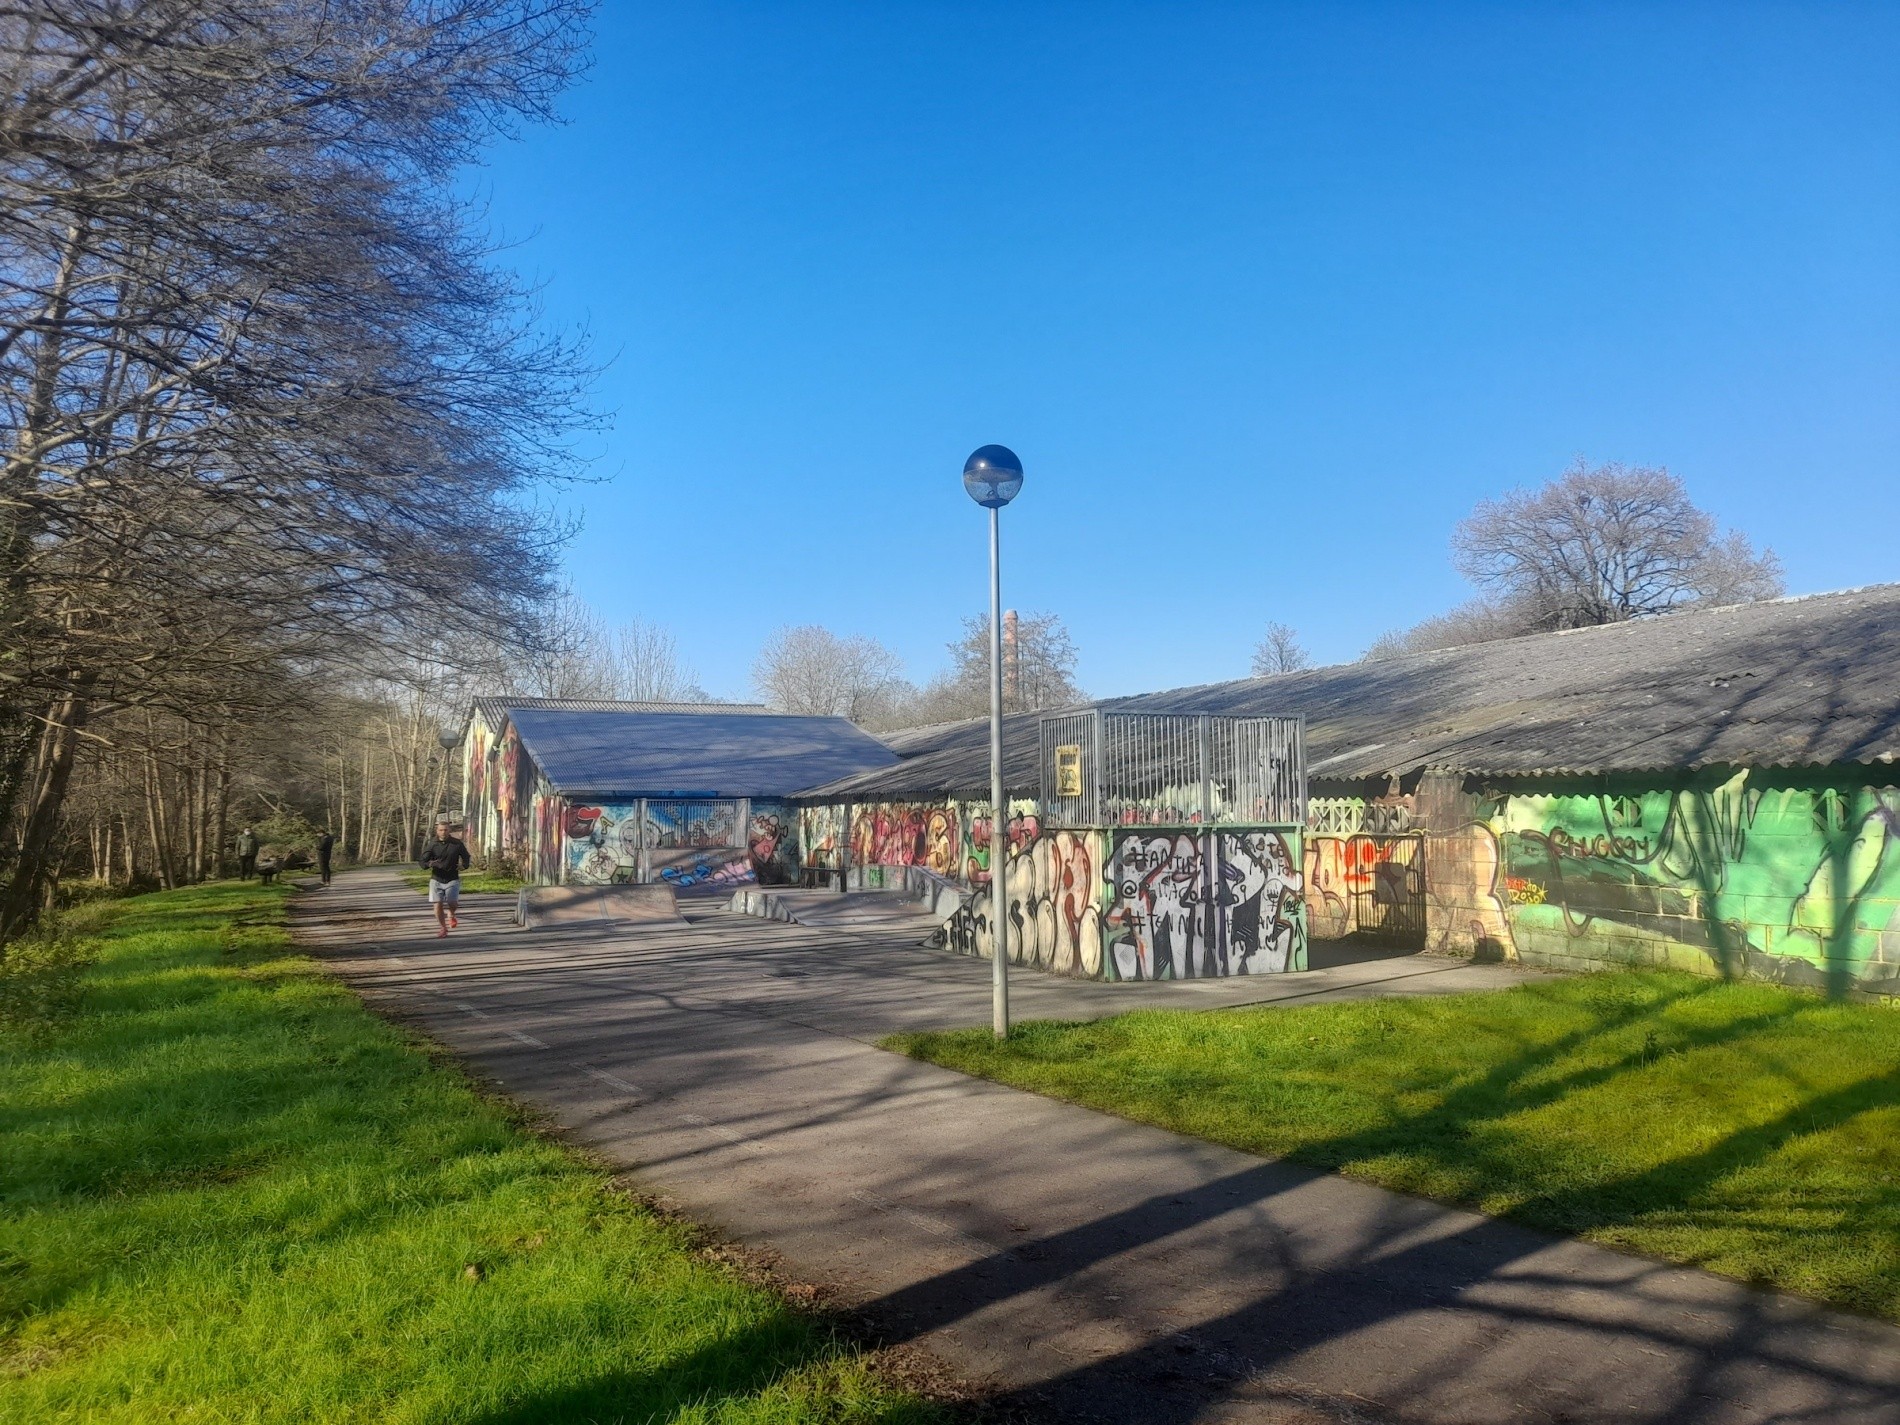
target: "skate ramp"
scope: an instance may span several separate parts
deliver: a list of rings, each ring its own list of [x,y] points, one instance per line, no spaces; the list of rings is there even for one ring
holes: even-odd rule
[[[530,928],[585,924],[684,924],[673,887],[662,884],[637,885],[524,887],[518,895],[517,923]]]
[[[921,942],[940,927],[944,918],[896,890],[859,890],[841,894],[835,890],[749,889],[737,893],[728,903],[729,910],[805,926],[867,932],[914,931]]]

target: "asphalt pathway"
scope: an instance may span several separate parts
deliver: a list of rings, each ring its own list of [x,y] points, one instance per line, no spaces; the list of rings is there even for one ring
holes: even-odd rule
[[[961,1076],[874,1048],[894,1030],[987,1022],[988,965],[874,934],[794,926],[693,905],[686,926],[522,932],[508,924],[513,898],[472,898],[460,930],[438,941],[421,899],[389,872],[359,871],[297,898],[298,933],[371,1001],[418,1020],[477,1068],[693,1215],[781,1256],[790,1270],[875,1320],[886,1339],[916,1344],[1033,1418],[1149,1422],[1227,1421],[1580,1422],[1900,1422],[1900,1330],[1703,1274],[1568,1241]],[[1090,1017],[1150,1004],[1199,1005],[1441,992],[1516,983],[1519,971],[1408,957],[1253,980],[1111,987],[1024,972],[1012,979],[1017,1017]]]

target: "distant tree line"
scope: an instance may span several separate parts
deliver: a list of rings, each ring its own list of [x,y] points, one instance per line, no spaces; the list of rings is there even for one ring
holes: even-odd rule
[[[920,685],[905,678],[903,662],[895,652],[864,635],[841,636],[814,624],[780,629],[764,646],[753,667],[754,690],[770,706],[793,713],[844,716],[875,730],[889,730],[988,715],[991,706],[990,621],[985,615],[964,619],[961,635],[946,646],[950,666]],[[1070,705],[1086,699],[1075,678],[1077,651],[1062,619],[1051,613],[1006,616],[1003,652],[1003,691],[1005,712],[1033,711]]]

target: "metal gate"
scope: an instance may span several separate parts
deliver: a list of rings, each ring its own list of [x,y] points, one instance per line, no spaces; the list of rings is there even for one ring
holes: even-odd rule
[[[1423,839],[1420,835],[1356,834],[1345,839],[1345,885],[1349,895],[1351,932],[1365,940],[1398,948],[1423,948],[1426,934]]]

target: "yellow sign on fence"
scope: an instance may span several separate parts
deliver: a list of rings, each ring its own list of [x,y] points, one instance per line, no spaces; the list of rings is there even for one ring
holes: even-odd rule
[[[1079,745],[1058,745],[1055,749],[1055,794],[1059,797],[1070,798],[1083,796],[1081,761],[1081,749]]]

